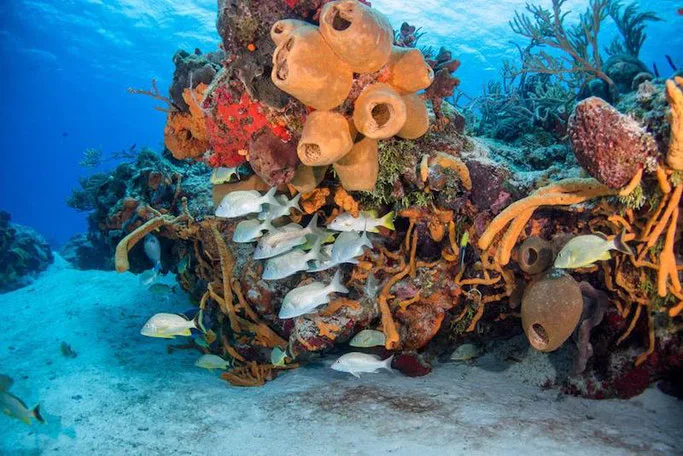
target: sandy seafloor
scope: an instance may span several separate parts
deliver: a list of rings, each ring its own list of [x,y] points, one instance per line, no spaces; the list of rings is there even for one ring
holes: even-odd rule
[[[193,351],[166,352],[167,340],[143,338],[138,331],[150,315],[160,311],[181,311],[190,307],[183,296],[163,299],[146,291],[132,274],[72,270],[58,257],[57,262],[32,285],[0,296],[0,371],[16,379],[12,391],[31,405],[39,401],[49,424],[28,426],[0,415],[0,455],[115,455],[426,455],[556,454],[565,455],[682,454],[683,403],[652,388],[630,401],[595,401],[559,396],[557,390],[542,390],[516,375],[485,368],[487,355],[472,364],[439,364],[427,378],[409,378],[384,372],[359,379],[327,368],[332,359],[287,373],[262,388],[232,388],[217,375],[192,366],[198,354]],[[68,342],[79,355],[74,359],[64,358],[59,347],[62,340]]]

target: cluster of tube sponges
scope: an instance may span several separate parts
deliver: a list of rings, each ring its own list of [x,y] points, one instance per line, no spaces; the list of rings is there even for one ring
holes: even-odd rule
[[[425,134],[430,126],[426,104],[416,92],[426,89],[433,81],[434,73],[419,50],[412,48],[401,48],[393,45],[394,34],[388,20],[377,11],[355,0],[338,0],[325,5],[320,14],[320,27],[298,20],[282,20],[275,23],[271,30],[271,36],[276,45],[273,60],[272,80],[276,86],[314,110],[307,117],[297,149],[298,155],[304,166],[297,174],[321,177],[331,164],[345,189],[372,191],[377,180],[378,170],[378,141],[396,136],[406,139],[415,139]],[[362,88],[355,101],[351,100],[362,75],[378,73],[371,83]]]

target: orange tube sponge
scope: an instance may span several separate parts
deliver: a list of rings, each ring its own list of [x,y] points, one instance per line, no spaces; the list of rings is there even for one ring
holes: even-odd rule
[[[303,21],[292,19],[285,19],[276,22],[271,28],[270,35],[273,42],[278,46],[284,41],[289,38],[295,29],[306,26],[310,26],[311,25]]]
[[[365,138],[354,145],[350,152],[333,164],[334,169],[338,176],[344,189],[351,191],[373,191],[377,180],[379,168],[378,151],[378,144],[375,139]]]
[[[317,166],[330,165],[349,153],[353,146],[353,142],[348,120],[340,113],[328,111],[314,111],[307,117],[297,149],[297,153],[303,164],[310,166]]]
[[[426,89],[430,86],[434,79],[434,70],[427,64],[421,51],[417,49],[393,46],[388,65],[390,72],[389,80],[385,81],[401,93],[411,93]]]
[[[293,27],[288,37],[280,42],[273,55],[273,69],[271,75],[272,80],[277,87],[296,98],[306,105],[321,110],[327,110],[337,107],[345,100],[349,93],[353,82],[353,75],[349,66],[337,57],[325,41],[317,28],[310,25],[302,25],[297,27]]]
[[[677,77],[673,80],[667,80],[666,85],[666,95],[671,107],[671,134],[668,153],[667,154],[667,162],[670,167],[676,170],[683,170],[683,92],[681,88],[683,85],[683,77]]]
[[[388,84],[376,83],[365,88],[357,99],[354,106],[353,120],[357,130],[370,139],[386,139],[395,135],[404,127],[407,117],[407,110],[403,98],[392,88]]]
[[[329,166],[312,167],[301,164],[296,170],[293,178],[290,184],[300,193],[311,193],[323,180]]]
[[[320,32],[337,56],[349,64],[355,73],[372,73],[378,71],[388,62],[392,49],[394,34],[390,23],[381,13],[355,0],[337,0],[326,4],[321,11],[320,22]]]
[[[406,120],[403,126],[396,135],[404,139],[416,139],[424,135],[429,129],[429,117],[426,105],[424,101],[419,95],[412,93],[402,97],[406,107]]]

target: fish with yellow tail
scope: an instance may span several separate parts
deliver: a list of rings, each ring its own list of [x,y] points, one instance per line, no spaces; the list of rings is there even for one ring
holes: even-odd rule
[[[21,399],[9,392],[9,391],[14,381],[7,375],[0,375],[0,410],[9,417],[20,420],[30,426],[32,418],[39,422],[45,424],[46,422],[40,412],[40,406],[38,405],[30,409],[27,406]]]
[[[256,213],[260,212],[265,204],[279,205],[280,204],[275,195],[277,188],[273,186],[263,197],[258,191],[252,190],[234,191],[226,195],[216,209],[215,216],[223,218],[232,218],[244,216],[252,213]]]
[[[633,251],[624,240],[625,231],[623,231],[613,239],[609,240],[602,236],[594,234],[588,235],[583,235],[572,238],[562,249],[555,260],[554,267],[561,269],[575,269],[589,266],[598,261],[605,261],[611,259],[610,250],[616,250],[633,256]]]
[[[292,209],[300,210],[299,203],[301,195],[300,193],[290,200],[284,195],[278,195],[276,198],[280,205],[276,206],[269,203],[266,208],[260,212],[258,216],[259,220],[264,220],[268,218],[273,220],[290,215]]]
[[[318,214],[315,214],[305,228],[293,223],[272,231],[260,238],[254,253],[254,259],[268,259],[287,252],[298,246],[307,243],[307,235],[317,235],[323,231],[317,227]]]
[[[332,230],[337,231],[355,231],[359,232],[364,231],[375,233],[379,232],[378,226],[394,231],[394,212],[390,212],[379,219],[376,211],[362,211],[358,217],[354,217],[349,213],[343,213],[336,217],[327,227]]]
[[[314,312],[318,306],[325,304],[329,302],[331,293],[348,293],[349,291],[341,281],[341,272],[337,271],[329,285],[322,282],[314,282],[294,289],[288,292],[283,301],[279,314],[279,319],[287,319]]]
[[[391,366],[393,355],[386,360],[382,360],[379,356],[375,355],[356,352],[352,352],[343,355],[334,362],[331,367],[333,370],[350,373],[352,375],[360,379],[360,373],[374,373],[381,369],[385,369],[393,373]]]
[[[193,320],[189,320],[183,316],[177,314],[165,313],[158,313],[151,317],[145,324],[141,330],[141,334],[148,337],[163,338],[173,339],[177,336],[191,336],[191,329],[197,329],[203,332],[206,332],[202,324],[203,312],[201,309]]]

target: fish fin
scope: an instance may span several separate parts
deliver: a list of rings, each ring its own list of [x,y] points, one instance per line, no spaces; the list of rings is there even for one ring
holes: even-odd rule
[[[187,329],[178,334],[178,335],[185,336],[191,336],[192,334],[190,329],[188,327]]]
[[[46,421],[41,414],[40,409],[40,404],[37,404],[31,411],[32,414],[37,421],[43,424],[46,424]]]
[[[362,242],[361,246],[365,246],[372,249],[373,248],[373,244],[372,243],[369,239],[367,235],[367,231],[364,231],[361,238]]]
[[[339,293],[348,293],[349,291],[347,287],[341,282],[341,270],[337,270],[331,282],[329,288],[330,286],[331,291]]]
[[[23,417],[25,418],[20,418],[21,421],[28,425],[31,425],[31,422],[29,417]]]
[[[311,219],[306,227],[306,229],[310,229],[311,233],[315,233],[318,229],[317,225],[319,217],[319,216],[316,212]]]
[[[299,193],[293,197],[288,204],[291,210],[293,208],[299,210],[300,210],[299,203],[301,197],[301,193]]]
[[[603,261],[607,261],[611,259],[611,255],[609,250],[606,250],[599,258],[599,260]]]
[[[264,195],[265,201],[265,203],[274,206],[280,206],[280,203],[275,196],[277,189],[277,187],[271,187],[268,192]]]
[[[381,218],[381,226],[382,226],[392,231],[396,230],[395,229],[394,222],[394,215],[395,215],[393,211],[391,211]]]
[[[633,257],[634,253],[631,247],[624,241],[624,237],[626,234],[626,230],[622,230],[613,240],[612,243],[615,250],[619,251]]]
[[[306,255],[306,259],[307,263],[314,260],[319,260],[321,256],[321,248],[324,241],[324,239],[320,237],[318,237],[315,242],[311,249]]]
[[[355,377],[360,379],[361,377],[358,373],[351,371],[348,372]]]
[[[395,373],[391,366],[393,361],[394,355],[391,355],[390,357],[383,361],[383,368],[386,369],[392,373]]]

